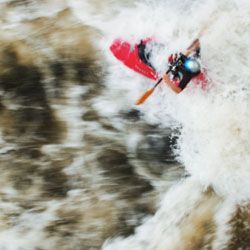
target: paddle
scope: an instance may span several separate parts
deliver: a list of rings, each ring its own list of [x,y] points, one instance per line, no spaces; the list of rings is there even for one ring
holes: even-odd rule
[[[137,100],[135,104],[138,105],[143,104],[154,91],[156,87],[160,84],[163,79],[164,78],[160,78],[154,86],[148,90]],[[171,71],[173,66],[169,66],[171,67],[167,70],[166,74],[167,74]],[[179,60],[179,59],[175,62],[177,63]]]
[[[148,90],[137,100],[135,104],[138,105],[143,104],[147,99],[154,91],[156,87],[160,84],[163,79],[164,78],[160,78],[154,86]]]

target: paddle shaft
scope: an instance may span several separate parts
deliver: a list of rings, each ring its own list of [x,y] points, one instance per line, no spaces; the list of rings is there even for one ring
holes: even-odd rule
[[[163,79],[164,78],[160,78],[154,86],[153,89],[154,89],[160,84]],[[166,74],[167,74],[171,71],[171,67],[167,70]]]

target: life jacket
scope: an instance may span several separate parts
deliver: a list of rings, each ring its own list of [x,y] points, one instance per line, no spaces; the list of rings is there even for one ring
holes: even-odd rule
[[[172,80],[175,82],[176,86],[181,87],[179,88],[184,89],[186,86],[191,80],[193,78],[200,74],[200,67],[198,66],[195,72],[192,72],[188,67],[190,63],[190,61],[194,63],[198,58],[196,51],[194,55],[190,57],[186,57],[186,56],[180,53],[178,54],[170,55],[168,59],[170,68],[171,69],[170,71],[172,76]],[[200,65],[199,64],[197,61],[198,65]]]

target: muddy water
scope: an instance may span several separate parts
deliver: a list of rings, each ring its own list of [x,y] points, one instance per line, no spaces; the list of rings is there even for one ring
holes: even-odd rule
[[[106,90],[103,80],[106,75],[105,59],[98,49],[92,45],[92,39],[100,35],[97,30],[81,23],[72,13],[66,2],[56,0],[53,4],[46,1],[3,1],[1,7],[0,86],[1,90],[0,111],[1,115],[0,126],[0,165],[1,169],[0,182],[0,249],[100,249],[106,239],[117,236],[127,236],[133,233],[136,226],[140,225],[147,216],[153,216],[162,193],[178,180],[185,177],[185,172],[175,160],[171,148],[175,143],[176,130],[161,128],[156,124],[148,124],[144,121],[142,113],[131,106],[108,118],[94,105],[95,99],[103,95]]]
[[[19,0],[15,1],[1,1],[0,6],[0,159],[1,163],[0,188],[0,249],[66,249],[150,250],[203,249],[249,249],[250,244],[249,233],[249,93],[248,47],[249,35],[249,2],[245,0],[199,1],[87,1],[53,1]],[[208,92],[192,87],[177,97],[161,85],[144,106],[138,108],[133,105],[135,99],[153,84],[119,64],[108,51],[108,46],[114,38],[121,37],[136,42],[153,34],[166,48],[168,52],[185,48],[206,23],[210,23],[208,31],[201,40],[202,48],[202,63],[207,69],[212,85]],[[162,54],[155,52],[156,68],[161,72],[166,68]]]

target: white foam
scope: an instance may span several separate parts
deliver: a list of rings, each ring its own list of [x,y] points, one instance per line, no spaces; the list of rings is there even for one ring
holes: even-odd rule
[[[160,1],[156,3],[152,1],[140,2],[133,8],[121,8],[121,12],[103,25],[101,29],[105,37],[99,43],[110,64],[110,74],[107,79],[107,86],[112,89],[113,101],[104,96],[106,103],[116,102],[116,112],[129,102],[133,107],[133,102],[153,83],[126,68],[113,57],[109,51],[108,46],[114,38],[121,37],[135,43],[145,37],[154,36],[157,41],[164,44],[169,52],[184,50],[189,44],[205,26],[207,30],[201,38],[202,64],[211,80],[210,88],[206,91],[191,85],[178,96],[162,84],[140,109],[144,114],[147,121],[160,124],[164,127],[181,126],[181,135],[178,142],[178,158],[192,177],[188,182],[190,186],[181,185],[172,189],[171,193],[166,195],[165,201],[152,219],[147,220],[144,224],[137,229],[135,235],[124,239],[119,238],[105,244],[104,249],[182,249],[179,232],[174,225],[174,221],[193,208],[195,201],[203,196],[201,192],[211,186],[218,196],[226,199],[225,204],[216,216],[225,215],[231,216],[225,209],[227,203],[233,204],[231,211],[237,202],[249,201],[250,195],[249,183],[250,175],[250,146],[249,81],[250,51],[248,42],[250,38],[249,1],[211,1]],[[166,64],[162,59],[157,66],[158,71],[163,72],[166,68]],[[178,247],[174,248],[171,242],[176,242]],[[214,246],[222,244],[219,239]],[[133,78],[133,85],[127,78]],[[156,51],[156,58],[161,57]],[[124,90],[124,95],[118,94]],[[217,222],[219,229],[221,223]],[[192,204],[188,206],[184,203]],[[226,223],[226,219],[221,224]],[[173,205],[174,209],[170,209]]]
[[[156,91],[140,109],[145,115],[145,119],[153,123],[157,122],[165,126],[172,126],[175,121],[183,127],[179,144],[179,159],[190,173],[202,182],[204,186],[212,185],[219,195],[227,196],[239,200],[249,199],[250,193],[248,186],[250,174],[248,163],[250,143],[249,136],[249,103],[248,99],[249,93],[249,61],[250,51],[247,42],[250,38],[249,31],[249,21],[247,8],[242,12],[242,5],[249,9],[250,5],[247,1],[241,1],[241,5],[232,1],[210,1],[205,2],[191,1],[161,1],[157,4],[150,1],[137,3],[136,8],[123,8],[119,14],[106,22],[102,27],[105,37],[99,44],[111,65],[110,74],[107,79],[107,84],[113,97],[112,101],[103,95],[102,101],[107,107],[111,107],[115,113],[124,107],[133,106],[133,102],[150,86],[152,86],[152,82],[127,69],[112,56],[107,45],[116,37],[122,37],[133,42],[139,41],[143,37],[153,36],[161,43],[165,44],[169,51],[183,50],[205,26],[206,31],[201,39],[202,62],[212,83],[207,93],[191,84],[185,91],[178,96],[163,85]],[[162,72],[165,65],[162,61],[157,69]],[[116,106],[111,105],[115,100]],[[107,116],[112,113],[109,109]]]
[[[180,238],[181,236],[179,232],[179,223],[191,213],[202,198],[202,186],[197,182],[193,180],[191,181],[189,180],[173,187],[165,196],[161,202],[161,206],[155,215],[151,218],[147,219],[143,225],[137,228],[135,234],[121,241],[120,237],[113,241],[108,241],[104,244],[103,249],[107,250],[120,249],[118,250],[129,249],[139,250],[148,249],[180,249],[183,247],[183,243]],[[173,248],[178,245],[178,248]],[[180,199],[177,197],[183,197]]]

